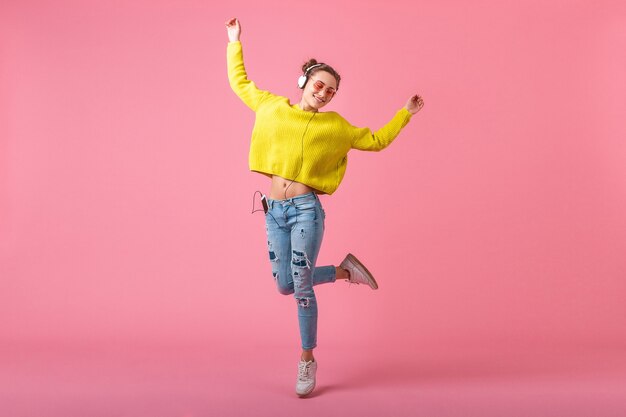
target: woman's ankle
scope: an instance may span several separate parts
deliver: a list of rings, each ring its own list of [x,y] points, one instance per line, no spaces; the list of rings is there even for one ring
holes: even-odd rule
[[[336,279],[349,279],[350,277],[349,271],[346,270],[340,267],[335,267],[336,269]]]

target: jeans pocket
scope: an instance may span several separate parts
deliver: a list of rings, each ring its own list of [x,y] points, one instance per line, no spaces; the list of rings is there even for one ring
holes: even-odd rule
[[[298,221],[306,221],[304,220],[314,221],[318,219],[317,208],[315,203],[307,204],[309,203],[296,207],[296,211],[298,219]]]

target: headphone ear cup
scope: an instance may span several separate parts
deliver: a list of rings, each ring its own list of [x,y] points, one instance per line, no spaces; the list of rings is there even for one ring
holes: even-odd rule
[[[303,89],[307,81],[308,77],[305,75],[301,75],[298,79],[298,87],[301,89]]]

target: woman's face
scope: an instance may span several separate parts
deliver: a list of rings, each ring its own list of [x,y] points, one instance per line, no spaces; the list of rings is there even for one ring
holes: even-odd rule
[[[337,88],[336,80],[333,75],[325,71],[320,70],[310,75],[302,94],[302,99],[312,110],[316,111],[328,104],[335,95]]]

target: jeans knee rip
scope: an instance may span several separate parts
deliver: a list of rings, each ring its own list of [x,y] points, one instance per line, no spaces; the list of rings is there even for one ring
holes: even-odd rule
[[[297,267],[309,269],[310,267],[310,262],[305,252],[298,251],[293,249],[292,264]]]
[[[299,307],[308,308],[310,305],[310,298],[306,297],[297,297],[296,300]]]

